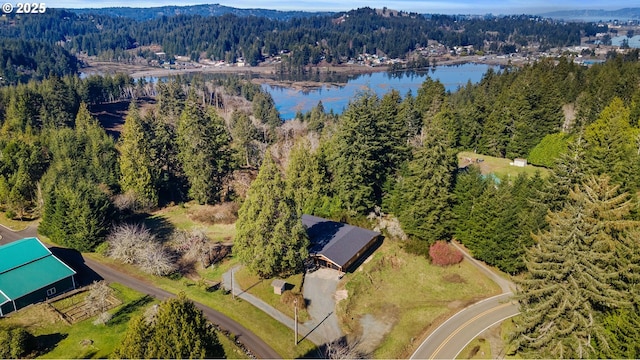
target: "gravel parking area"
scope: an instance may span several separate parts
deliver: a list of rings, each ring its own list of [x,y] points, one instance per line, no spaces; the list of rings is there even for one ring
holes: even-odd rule
[[[304,324],[310,328],[318,327],[313,331],[323,337],[326,342],[331,342],[340,338],[343,336],[335,312],[335,302],[334,297],[339,280],[339,272],[330,269],[322,268],[310,273],[307,273],[305,277],[303,294],[305,299],[308,299],[309,303],[307,310],[312,319]]]

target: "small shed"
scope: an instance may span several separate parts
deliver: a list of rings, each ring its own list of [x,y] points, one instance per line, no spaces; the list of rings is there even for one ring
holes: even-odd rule
[[[75,289],[76,285],[74,277],[76,272],[51,253],[49,249],[36,238],[25,238],[0,247],[0,317],[34,303],[40,302],[64,292]]]
[[[280,295],[284,292],[286,288],[286,284],[287,284],[284,280],[280,279],[276,279],[270,284],[272,285],[274,289],[274,293]]]
[[[513,165],[519,167],[525,167],[527,164],[527,159],[521,158],[515,158],[513,162]]]

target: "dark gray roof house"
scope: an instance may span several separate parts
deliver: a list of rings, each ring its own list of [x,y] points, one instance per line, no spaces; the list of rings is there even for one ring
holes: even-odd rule
[[[302,217],[302,223],[306,228],[310,243],[309,254],[318,265],[332,268],[340,271],[345,272],[376,243],[381,234],[378,232],[326,219],[305,214]]]

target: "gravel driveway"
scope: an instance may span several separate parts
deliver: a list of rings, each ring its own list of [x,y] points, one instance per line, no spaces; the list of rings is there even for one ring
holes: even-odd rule
[[[305,275],[303,294],[305,299],[309,300],[308,312],[312,319],[304,324],[310,328],[318,327],[313,331],[323,337],[327,343],[341,338],[343,334],[338,324],[337,317],[335,313],[335,301],[334,297],[339,280],[339,272],[330,269],[322,268]]]

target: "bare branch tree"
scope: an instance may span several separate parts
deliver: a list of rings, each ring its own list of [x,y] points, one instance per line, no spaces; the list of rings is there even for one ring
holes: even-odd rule
[[[155,275],[162,276],[169,274],[175,270],[174,259],[170,251],[167,250],[147,228],[140,224],[123,224],[117,226],[112,230],[107,239],[109,246],[107,252],[108,256],[128,264],[134,264],[144,271]]]
[[[176,267],[174,263],[174,258],[170,252],[161,244],[156,242],[157,243],[149,243],[138,255],[137,265],[141,268],[140,269],[148,273],[159,276],[165,276],[175,271]]]
[[[89,292],[85,299],[86,309],[91,314],[95,314],[99,313],[99,315],[93,323],[96,325],[104,325],[111,319],[111,315],[107,311],[111,304],[109,299],[113,293],[113,289],[104,281],[95,282],[95,280],[89,287]]]
[[[171,242],[176,250],[185,260],[194,262],[197,261],[205,268],[225,257],[229,252],[228,248],[220,244],[212,243],[203,231],[199,229],[195,229],[190,231],[180,230],[174,231]]]
[[[109,298],[113,293],[113,289],[109,287],[105,281],[94,281],[89,287],[89,292],[85,300],[87,307],[91,312],[93,314],[106,311],[110,305]]]
[[[358,347],[360,344],[360,340],[358,339],[351,341],[347,341],[345,337],[339,339],[325,345],[322,349],[320,354],[321,358],[330,359],[365,359],[369,357],[358,349]]]

